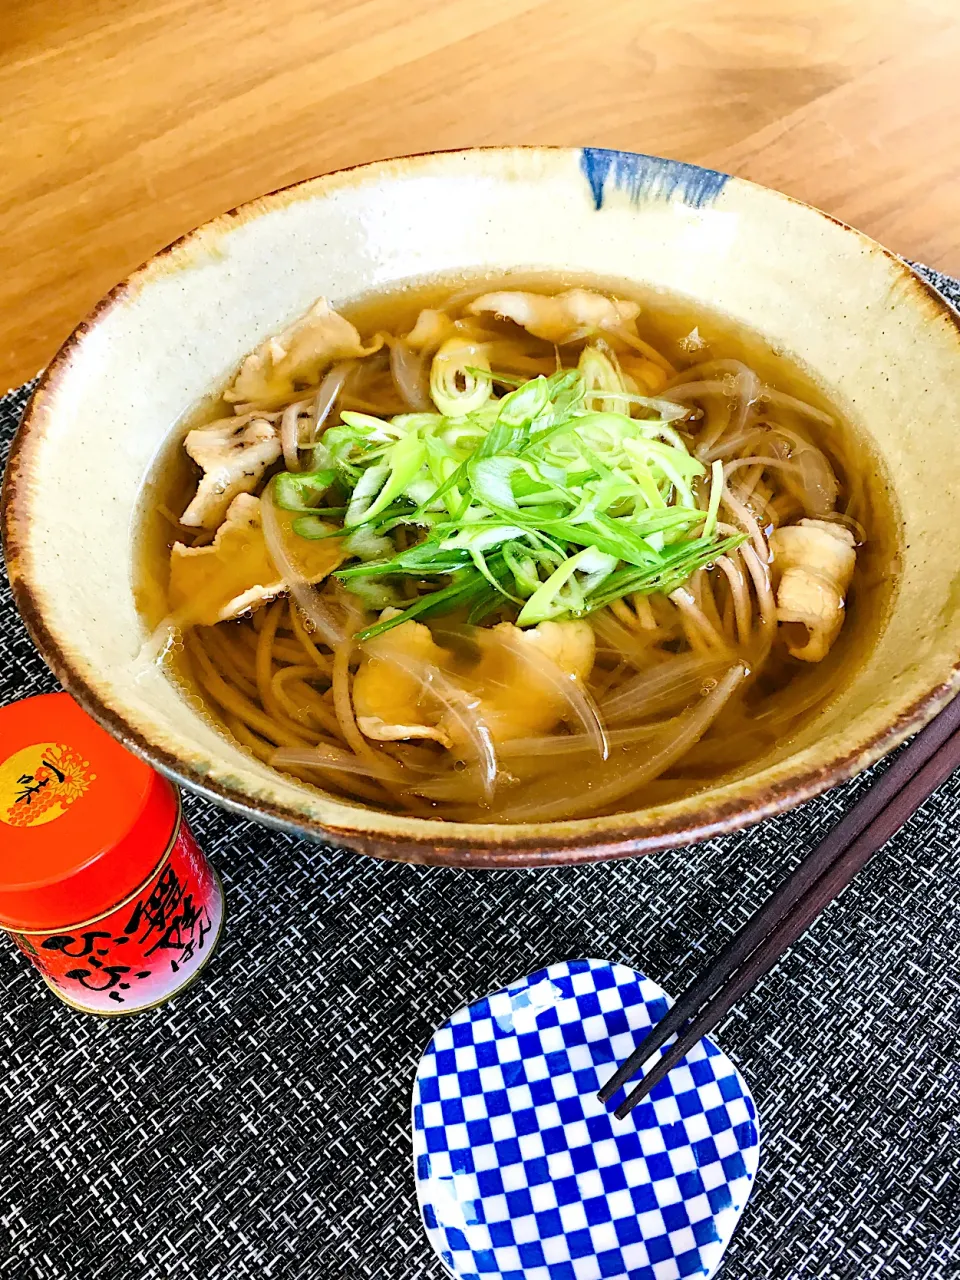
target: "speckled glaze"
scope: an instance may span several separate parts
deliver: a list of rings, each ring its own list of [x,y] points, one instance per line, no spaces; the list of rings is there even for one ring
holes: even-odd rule
[[[638,854],[736,829],[803,801],[866,767],[934,715],[958,688],[960,645],[959,513],[950,479],[960,477],[960,335],[957,315],[897,257],[851,228],[775,192],[675,161],[594,149],[479,149],[400,159],[327,175],[262,198],[205,225],[162,252],[111,293],[60,350],[30,404],[12,452],[4,492],[4,539],[8,568],[19,607],[46,661],[91,714],[132,749],[189,787],[265,822],[394,859],[479,866],[536,865]],[[902,578],[890,621],[854,682],[793,742],[790,754],[750,777],[674,803],[610,817],[537,825],[451,824],[374,812],[321,794],[267,769],[221,735],[162,674],[133,664],[144,633],[132,592],[132,532],[141,482],[174,423],[210,389],[223,383],[250,349],[303,313],[323,293],[335,302],[425,276],[513,269],[559,270],[625,278],[685,296],[756,330],[812,374],[857,426],[871,436],[896,492],[905,530]]]

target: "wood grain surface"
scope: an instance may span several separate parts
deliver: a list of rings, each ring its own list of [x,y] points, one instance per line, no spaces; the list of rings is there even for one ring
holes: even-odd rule
[[[33,375],[104,292],[160,246],[226,208],[286,183],[364,160],[438,148],[495,143],[595,144],[647,151],[711,165],[775,186],[853,223],[904,254],[960,274],[960,2],[953,0],[455,0],[2,0],[0,16],[0,389]]]

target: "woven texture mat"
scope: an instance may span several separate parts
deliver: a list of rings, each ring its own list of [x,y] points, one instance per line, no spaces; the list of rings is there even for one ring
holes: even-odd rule
[[[416,1209],[411,1164],[410,1093],[418,1055],[436,1026],[460,1005],[553,961],[584,956],[625,962],[677,993],[867,785],[867,776],[751,831],[643,859],[572,869],[481,872],[390,864],[273,833],[186,795],[188,819],[225,881],[229,917],[221,946],[202,980],[168,1006],[127,1020],[99,1021],[59,1005],[11,945],[0,944],[0,1276],[5,1280],[246,1280],[439,1280],[446,1273],[428,1246]],[[763,1143],[759,1177],[722,1271],[725,1280],[898,1277],[934,1280],[960,1276],[960,777],[955,775],[922,809],[723,1025],[716,1036],[747,1077],[761,1113]],[[0,703],[57,687],[21,627],[4,581],[0,588]],[[26,388],[0,401],[0,439],[4,453],[26,398]],[[945,294],[960,303],[960,283],[925,273]]]

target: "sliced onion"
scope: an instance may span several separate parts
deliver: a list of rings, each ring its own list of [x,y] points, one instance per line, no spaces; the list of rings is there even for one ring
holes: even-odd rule
[[[863,525],[853,517],[845,513],[832,511],[819,517],[824,522],[838,524],[848,529],[854,537],[855,544],[858,548],[864,545],[867,540],[867,534]]]
[[[796,458],[801,500],[808,515],[821,518],[831,513],[835,506],[839,489],[839,485],[832,468],[823,453],[817,448],[811,446],[800,451]]]
[[[725,438],[721,443],[704,450],[700,456],[702,461],[709,465],[714,461],[735,454],[737,450],[756,443],[767,433],[767,428],[763,426],[754,426],[743,432],[738,436]]]
[[[571,817],[580,818],[616,803],[662,774],[684,755],[705,734],[747,674],[747,668],[741,663],[729,668],[713,689],[695,706],[680,717],[652,743],[650,753],[638,760],[634,752],[627,753],[613,764],[604,766],[595,785],[586,787],[562,776],[555,780],[559,793],[545,801],[530,794],[498,807],[497,818],[511,822],[560,820]],[[542,790],[541,780],[535,785]]]
[[[655,621],[653,627],[645,627],[639,635],[633,632],[613,615],[609,608],[598,611],[589,618],[596,635],[620,657],[638,669],[648,668],[654,659],[652,651],[654,644],[663,637],[657,635],[657,627]]]
[[[288,405],[282,413],[280,435],[285,466],[288,471],[296,472],[300,470],[299,450],[300,446],[299,437],[299,421],[301,413],[306,409],[308,401],[302,400]]]
[[[342,389],[348,375],[357,362],[351,360],[339,363],[332,367],[320,385],[314,407],[314,423],[312,444],[316,442],[337,397]]]
[[[601,708],[608,724],[615,725],[657,715],[681,705],[697,695],[708,681],[715,678],[727,665],[720,657],[686,654],[668,660],[634,676],[601,700]]]
[[[273,485],[269,484],[261,497],[261,517],[267,551],[276,569],[303,615],[312,623],[314,628],[328,646],[333,649],[347,637],[344,622],[301,573],[286,550],[273,496]]]
[[[609,746],[601,714],[593,697],[576,678],[568,674],[539,647],[528,647],[519,635],[497,629],[491,634],[526,666],[535,679],[545,681],[562,702],[573,719],[581,724],[585,733],[602,759],[606,760],[609,755]]]
[[[395,386],[409,409],[415,412],[427,412],[434,408],[425,388],[427,380],[426,365],[423,354],[415,351],[403,339],[397,339],[390,346],[390,367]]]
[[[436,772],[433,778],[416,781],[408,788],[413,794],[433,802],[480,804],[491,799],[484,788],[481,770],[478,765],[474,764],[460,770],[448,769]],[[502,769],[498,774],[498,788],[505,782],[516,782],[514,778],[504,775]]]
[[[564,734],[553,734],[520,739],[512,739],[500,744],[499,753],[503,760],[594,754],[596,749],[594,741],[585,734],[568,735]],[[650,724],[635,725],[628,728],[607,731],[606,736],[609,746],[615,748],[634,745],[663,730],[666,720]]]
[[[806,402],[765,385],[761,389],[760,398],[765,402],[779,408],[790,410],[820,423],[825,426],[834,427],[836,422],[833,416],[818,409]]]
[[[688,367],[673,377],[672,382],[668,383],[662,394],[672,394],[673,390],[680,386],[691,382],[730,377],[740,378],[744,373],[752,373],[750,367],[743,362],[735,359],[713,359]]]
[[[784,427],[775,427],[773,434],[784,440],[790,451],[790,460],[794,469],[785,476],[787,486],[801,503],[807,515],[820,519],[834,511],[839,490],[839,483],[832,466],[824,453],[801,434]]]
[[[731,399],[735,393],[732,380],[709,379],[711,380],[697,380],[683,383],[669,387],[662,391],[660,398],[670,401],[675,401],[709,395],[722,395]]]
[[[605,330],[610,335],[617,338],[657,366],[670,378],[674,378],[676,373],[674,366],[655,348],[623,325]]]
[[[309,768],[343,772],[371,778],[380,781],[396,781],[396,771],[359,759],[354,753],[323,744],[312,747],[282,747],[272,753],[269,763],[276,768]]]
[[[763,455],[747,455],[730,460],[724,464],[724,475],[729,476],[732,472],[741,468],[759,465],[765,469],[793,471],[797,470],[796,464],[789,460]]]
[[[498,765],[494,743],[488,727],[479,710],[479,700],[473,698],[446,675],[436,664],[417,660],[413,655],[377,650],[377,660],[391,663],[418,681],[425,693],[440,702],[461,728],[466,739],[471,746],[479,764],[484,795],[487,800],[492,799],[497,779]]]
[[[730,359],[720,359],[705,362],[687,369],[675,378],[660,394],[675,401],[712,395],[721,395],[738,403],[737,411],[712,431],[704,433],[697,443],[696,454],[701,461],[718,456],[716,451],[720,440],[729,434],[736,438],[742,434],[752,408],[762,391],[761,383],[752,369],[741,361]]]
[[[761,392],[761,382],[754,371],[745,366],[737,376],[736,389],[735,393],[739,400],[739,408],[736,414],[732,418],[728,429],[734,437],[741,434],[746,427],[750,413],[757,401]]]

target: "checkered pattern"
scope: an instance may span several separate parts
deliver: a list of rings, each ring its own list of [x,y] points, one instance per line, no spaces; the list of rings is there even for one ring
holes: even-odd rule
[[[604,1106],[595,1094],[649,1026],[669,1008],[663,990],[635,970],[595,959],[554,964],[455,1013],[434,1035],[419,1064],[413,1095],[414,1155],[419,1202],[429,1238],[449,1270],[461,1280],[661,1280],[713,1274],[749,1194],[758,1163],[759,1143],[754,1103],[738,1071],[713,1043],[705,1040],[622,1122],[611,1116],[623,1093]]]

